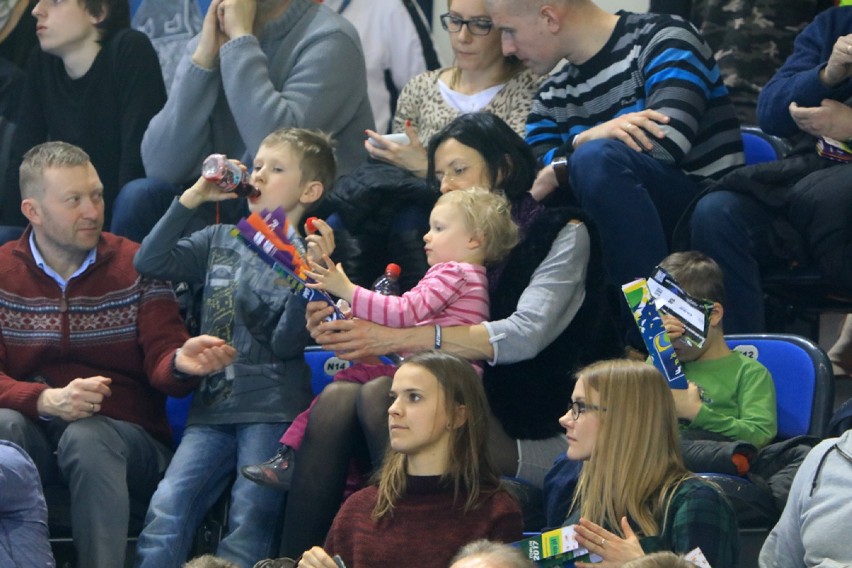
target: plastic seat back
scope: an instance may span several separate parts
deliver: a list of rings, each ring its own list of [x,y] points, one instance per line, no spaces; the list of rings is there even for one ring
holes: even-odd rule
[[[808,434],[822,438],[825,434],[831,416],[834,394],[834,386],[831,366],[825,353],[813,342],[800,336],[783,334],[761,334],[757,335],[731,335],[725,337],[729,347],[756,359],[772,373],[776,391],[778,422],[778,439],[785,439],[800,435]]]
[[[778,137],[764,133],[758,126],[742,126],[741,129],[746,165],[752,165],[781,159],[785,157],[789,151],[789,147],[785,141]]]

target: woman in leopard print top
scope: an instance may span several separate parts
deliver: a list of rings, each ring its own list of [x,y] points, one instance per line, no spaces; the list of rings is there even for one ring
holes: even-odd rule
[[[523,136],[525,123],[534,96],[542,79],[528,70],[514,57],[503,57],[501,49],[501,38],[486,11],[484,0],[450,0],[448,13],[441,17],[442,25],[449,33],[455,60],[454,66],[423,73],[410,80],[400,95],[393,123],[394,133],[407,133],[412,143],[404,145],[385,139],[375,132],[367,131],[371,137],[379,140],[381,147],[365,141],[365,146],[372,157],[388,162],[410,171],[419,177],[425,177],[427,162],[425,147],[432,136],[461,114],[482,111],[492,112],[509,124],[519,135]]]

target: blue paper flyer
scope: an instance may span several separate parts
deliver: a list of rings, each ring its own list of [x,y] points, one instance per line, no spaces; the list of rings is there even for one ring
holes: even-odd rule
[[[670,388],[677,389],[686,389],[688,385],[684,373],[682,365],[677,356],[671,341],[666,331],[659,313],[654,304],[654,300],[650,292],[647,279],[639,279],[622,286],[623,293],[634,318],[653,364],[659,370],[668,381]]]

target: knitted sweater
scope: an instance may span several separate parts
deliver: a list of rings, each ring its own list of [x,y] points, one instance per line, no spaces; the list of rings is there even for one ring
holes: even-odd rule
[[[370,518],[377,499],[377,487],[370,486],[352,495],[340,509],[327,536],[324,547],[330,555],[339,554],[348,568],[397,568],[401,566],[416,566],[420,568],[446,568],[460,547],[472,541],[483,538],[503,542],[514,542],[522,537],[522,517],[517,504],[510,494],[500,491],[484,496],[477,508],[465,513],[463,508],[466,497],[462,494],[455,501],[452,489],[441,484],[439,477],[416,477],[408,476],[406,495],[400,499],[392,513],[377,521]]]
[[[203,158],[215,151],[251,164],[263,138],[277,128],[296,127],[323,130],[335,139],[339,173],[346,173],[366,158],[363,130],[374,127],[367,91],[364,59],[357,33],[348,21],[312,0],[294,0],[280,18],[267,24],[259,38],[251,35],[234,38],[220,47],[218,67],[206,70],[191,61],[199,36],[190,41],[176,72],[165,108],[151,120],[142,142],[142,155],[147,175],[176,184],[198,178]]]
[[[173,352],[188,339],[172,289],[165,283],[143,278],[133,269],[132,258],[138,247],[137,243],[106,233],[102,235],[94,264],[69,282],[64,294],[56,282],[35,264],[30,250],[28,229],[20,239],[0,247],[0,407],[16,410],[33,420],[37,419],[37,399],[46,388],[64,388],[71,380],[101,375],[110,378],[112,395],[104,400],[100,414],[112,418],[136,423],[165,444],[171,445],[171,436],[166,418],[164,393],[176,396],[186,395],[198,382],[176,379],[173,374]],[[38,376],[47,384],[34,381]]]
[[[567,156],[573,151],[572,141],[575,135],[624,114],[652,108],[670,117],[670,122],[661,126],[667,137],[652,140],[654,147],[648,154],[664,163],[681,169],[693,178],[717,177],[744,163],[744,158],[739,123],[710,48],[692,26],[680,19],[656,14],[637,14],[619,12],[620,17],[610,39],[594,56],[582,64],[567,63],[542,86],[534,101],[527,123],[527,140],[542,163],[547,164],[556,156]]]
[[[503,342],[496,365],[488,365],[484,371],[484,385],[492,411],[507,434],[517,439],[543,439],[560,434],[559,417],[565,413],[574,385],[573,375],[576,370],[594,361],[622,356],[623,348],[608,301],[598,233],[588,230],[589,225],[583,212],[567,208],[543,208],[526,197],[513,205],[513,217],[522,229],[522,240],[509,254],[504,264],[489,268],[491,323],[485,323],[496,349]],[[574,230],[572,250],[554,250],[566,228]],[[525,350],[518,344],[527,344]]]

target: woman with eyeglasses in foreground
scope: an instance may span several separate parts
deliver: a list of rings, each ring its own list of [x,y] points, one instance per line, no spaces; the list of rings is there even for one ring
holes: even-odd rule
[[[521,512],[514,498],[500,488],[499,475],[490,461],[488,449],[488,407],[481,381],[469,363],[460,357],[436,351],[427,351],[409,357],[395,373],[390,392],[391,403],[386,419],[390,443],[376,483],[356,493],[346,501],[336,516],[323,547],[314,547],[304,554],[298,565],[303,568],[338,568],[331,555],[338,555],[349,568],[368,566],[374,568],[407,566],[445,568],[461,546],[482,538],[504,542],[520,540],[522,533]]]
[[[569,459],[584,462],[579,482],[564,526],[575,525],[578,544],[605,560],[595,567],[616,567],[650,552],[665,551],[684,553],[699,548],[712,566],[729,568],[738,565],[739,545],[735,515],[729,503],[717,488],[687,471],[681,457],[673,398],[664,377],[653,367],[642,362],[623,360],[610,360],[593,364],[579,371],[569,410],[559,421],[566,431]]]

